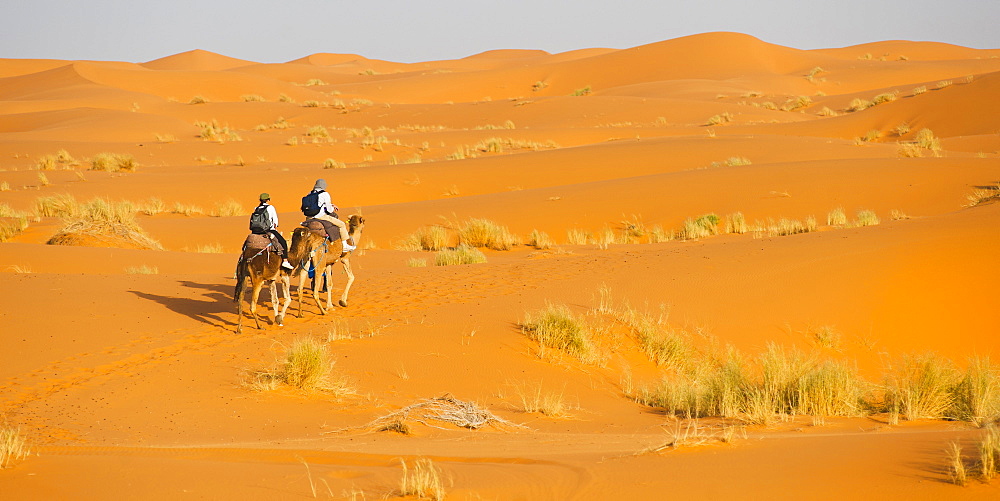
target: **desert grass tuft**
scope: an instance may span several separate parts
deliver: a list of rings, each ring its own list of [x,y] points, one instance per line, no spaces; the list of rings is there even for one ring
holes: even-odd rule
[[[1000,461],[1000,430],[994,425],[990,425],[987,429],[985,434],[979,445],[979,451],[980,455],[979,462],[980,478],[984,481],[989,482],[997,475],[997,466]]]
[[[318,389],[324,387],[327,383],[327,379],[332,370],[332,363],[326,346],[311,338],[304,338],[294,342],[288,349],[285,362],[281,372],[284,382],[291,386],[302,389]]]
[[[106,245],[158,250],[162,250],[162,246],[147,235],[135,219],[136,206],[128,201],[115,202],[102,198],[96,198],[78,205],[71,213],[64,216],[64,225],[47,243],[51,245],[75,245],[95,240],[102,242]]]
[[[435,266],[441,266],[484,263],[487,262],[486,256],[476,248],[461,243],[459,246],[453,249],[444,249],[438,252],[435,256]]]
[[[956,440],[949,443],[946,449],[947,463],[947,469],[949,477],[952,483],[961,486],[967,486],[967,474],[961,446]]]
[[[570,245],[586,245],[591,238],[590,234],[586,231],[581,229],[571,229],[567,231],[567,243]]]
[[[716,214],[711,213],[693,218],[689,218],[685,220],[681,233],[682,238],[686,240],[702,238],[718,234],[718,227],[720,219]]]
[[[449,237],[448,230],[441,226],[434,225],[422,227],[412,234],[408,236],[396,245],[397,250],[416,251],[424,250],[429,251],[438,251],[443,249],[448,245]]]
[[[593,341],[590,328],[583,319],[573,314],[567,306],[561,305],[549,304],[542,310],[527,314],[521,325],[522,332],[529,338],[537,342],[542,349],[548,348],[562,351],[586,363],[593,363],[598,361],[599,357]]]
[[[158,274],[159,272],[158,267],[154,266],[146,265],[141,265],[137,266],[130,266],[125,268],[125,273],[130,275],[141,274],[139,275]]]
[[[400,485],[400,495],[405,496],[415,496],[421,499],[429,499],[435,501],[442,501],[445,497],[444,483],[441,477],[441,470],[435,465],[431,459],[422,458],[415,460],[409,468],[405,460],[401,460],[403,474]]]
[[[528,384],[518,384],[514,385],[515,391],[521,403],[522,410],[527,413],[537,413],[554,418],[567,418],[572,416],[569,412],[570,407],[565,401],[564,392],[544,391],[542,383],[529,386]]]
[[[874,211],[866,209],[857,211],[854,225],[860,227],[877,225],[881,222],[877,215]]]
[[[742,212],[735,212],[737,213],[728,214],[725,219],[726,223],[725,228],[725,232],[730,234],[734,233],[737,234],[745,234],[748,230],[745,218]]]
[[[410,258],[407,262],[407,267],[427,267],[427,260],[420,258]]]
[[[547,233],[534,229],[528,237],[528,245],[540,250],[545,250],[554,246],[554,243]]]
[[[66,194],[58,194],[49,196],[40,197],[35,200],[35,213],[40,217],[72,217],[78,214],[80,210],[80,205],[72,195]]]
[[[213,210],[209,214],[210,216],[217,217],[227,217],[243,215],[245,211],[243,206],[238,202],[232,199],[230,199],[225,201],[217,202]]]
[[[977,426],[985,426],[1000,419],[1000,367],[991,363],[989,357],[974,357],[969,360],[965,371],[952,390],[954,405],[952,413],[953,417],[959,419],[970,422]]]
[[[331,158],[327,158],[324,162],[323,167],[325,169],[346,168],[347,167],[346,163],[337,161]]]
[[[517,239],[506,227],[489,220],[473,218],[467,221],[463,227],[459,229],[459,241],[463,244],[473,247],[484,247],[495,250],[509,250],[517,243]]]
[[[719,125],[731,122],[734,118],[732,114],[728,112],[724,112],[724,113],[712,116],[707,120],[706,125],[711,126]]]
[[[27,217],[22,215],[23,216],[5,217],[0,217],[0,242],[5,242],[24,231],[29,226]]]
[[[0,469],[8,468],[18,461],[25,459],[30,453],[26,440],[21,434],[20,429],[6,426],[0,427]]]
[[[139,165],[131,154],[105,153],[100,153],[91,158],[91,170],[114,172],[134,172]]]
[[[904,356],[896,366],[890,368],[886,376],[885,385],[884,405],[891,412],[897,412],[907,420],[941,418],[948,414],[953,405],[953,396],[951,390],[957,379],[957,373],[949,361],[932,354]]]
[[[940,139],[934,136],[934,132],[929,129],[925,128],[917,132],[915,139],[915,144],[921,148],[932,151],[936,154],[941,148]]]

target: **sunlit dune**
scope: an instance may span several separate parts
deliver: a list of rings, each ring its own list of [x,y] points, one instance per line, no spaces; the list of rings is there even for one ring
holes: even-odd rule
[[[681,497],[993,499],[1000,483],[990,477],[987,450],[1000,416],[1000,367],[997,282],[1000,271],[1000,49],[975,49],[934,42],[886,41],[848,47],[800,51],[737,33],[707,33],[622,49],[586,48],[559,53],[502,48],[450,59],[404,63],[321,51],[282,63],[260,63],[197,49],[144,62],[0,59],[0,433],[0,477],[5,499],[217,498],[276,499],[589,499]],[[281,274],[279,253],[248,251],[249,266],[237,264],[260,193],[268,193],[288,242],[321,242],[299,228],[303,198],[320,178],[347,221],[356,245],[293,249],[290,305],[276,314],[267,284],[253,316],[245,298],[238,318],[235,278]],[[329,294],[298,278],[320,254],[332,261]]]

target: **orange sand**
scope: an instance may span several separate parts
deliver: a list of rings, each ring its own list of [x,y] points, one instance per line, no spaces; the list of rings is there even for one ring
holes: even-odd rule
[[[543,358],[517,326],[526,314],[554,301],[581,313],[595,308],[603,285],[617,301],[669,311],[669,324],[697,336],[701,347],[732,345],[753,355],[772,343],[812,350],[808,330],[833,325],[842,335],[841,351],[823,355],[856,361],[861,372],[876,382],[887,358],[932,350],[961,364],[970,355],[999,356],[1000,204],[966,207],[968,193],[1000,182],[1000,52],[903,40],[805,52],[734,33],[710,33],[621,50],[589,49],[560,54],[500,49],[457,60],[404,64],[345,54],[316,54],[282,64],[259,64],[197,50],[142,63],[0,59],[0,184],[0,205],[31,212],[38,197],[59,194],[144,202],[156,196],[168,209],[138,222],[166,251],[46,246],[61,221],[42,217],[0,247],[0,415],[29,439],[36,454],[0,473],[3,499],[299,499],[317,497],[380,499],[398,495],[401,459],[431,457],[444,471],[449,499],[587,499],[684,497],[777,499],[910,498],[997,498],[998,484],[956,488],[945,480],[942,449],[952,439],[972,441],[980,432],[963,424],[921,420],[888,427],[882,417],[829,419],[817,428],[806,418],[751,428],[736,442],[639,454],[666,441],[677,421],[623,396],[623,367],[628,366],[639,386],[657,381],[660,371],[629,343],[597,367],[559,356]],[[321,177],[328,180],[334,201],[367,219],[349,306],[321,316],[312,304],[277,328],[264,305],[265,329],[234,334],[233,268],[248,216],[210,217],[216,203],[235,199],[249,212],[259,191],[270,192],[286,235],[299,222],[298,199]],[[425,224],[454,224],[473,217],[489,218],[522,236],[545,230],[558,244],[553,250],[487,251],[487,264],[433,267],[433,253],[394,250],[395,244]],[[273,367],[294,339],[325,334],[345,321],[353,337],[330,342],[336,369],[358,392],[343,399],[285,389],[257,394],[239,385],[242,371]],[[651,244],[567,245],[567,229],[621,232],[625,220],[677,230],[689,216],[740,212],[751,222],[815,216],[819,232],[780,237],[745,234]],[[446,393],[475,402],[530,429],[509,431],[414,426],[414,435],[326,431],[358,426],[416,401]],[[539,384],[565,397],[573,418],[524,413],[514,388]],[[135,173],[89,172],[85,159],[102,152],[131,153],[141,165]],[[834,208],[874,210],[883,221],[875,227],[827,227],[826,214]],[[901,157],[897,141],[911,141],[921,128],[931,129],[944,147],[939,156]],[[64,149],[82,164],[43,172],[49,184],[41,184],[35,161]],[[852,113],[844,111],[853,99],[897,92],[897,100]],[[204,141],[198,121],[234,129],[240,140]],[[486,153],[475,146],[491,138],[521,141],[523,148]],[[792,112],[779,109],[798,95],[813,102]],[[170,213],[176,203],[201,208],[192,216]],[[321,124],[330,136],[315,142],[306,132]],[[733,121],[709,128],[708,118],[725,112]],[[157,274],[128,274],[127,267],[156,266]],[[327,158],[347,164],[345,169],[323,169]],[[881,135],[875,142],[855,141],[873,129]],[[431,267],[408,267],[410,258],[427,259]],[[723,165],[731,157],[746,157],[750,165]],[[201,246],[221,246],[223,253],[194,252]],[[569,96],[589,85],[589,96]],[[894,209],[910,217],[892,221]]]

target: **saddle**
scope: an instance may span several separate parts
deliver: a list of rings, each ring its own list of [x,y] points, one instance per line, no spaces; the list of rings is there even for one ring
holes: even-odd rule
[[[329,238],[331,241],[334,240],[340,239],[340,228],[328,221],[311,218],[302,222],[301,225],[317,236]]]
[[[269,233],[265,234],[258,234],[250,233],[244,241],[242,254],[244,258],[248,258],[258,254],[266,250],[277,254],[281,254],[283,250],[279,241]]]

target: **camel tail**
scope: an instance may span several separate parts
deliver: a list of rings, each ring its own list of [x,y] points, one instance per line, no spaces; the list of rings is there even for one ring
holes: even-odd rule
[[[246,281],[248,264],[246,260],[242,260],[237,267],[236,279],[236,283],[234,291],[234,302],[239,302],[243,296],[246,286]]]

